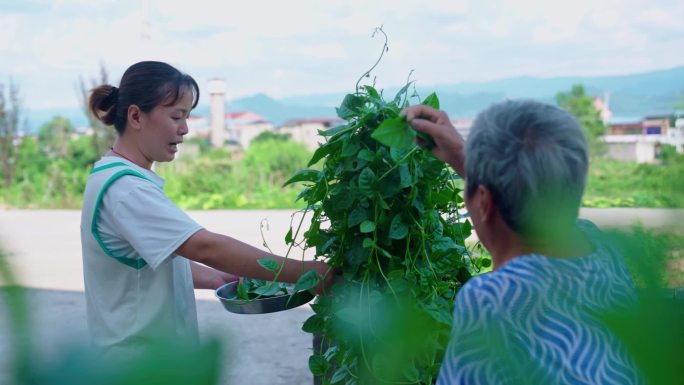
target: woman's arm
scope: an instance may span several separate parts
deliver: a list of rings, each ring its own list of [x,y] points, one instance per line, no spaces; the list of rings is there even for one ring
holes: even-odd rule
[[[322,294],[332,285],[333,273],[328,274],[330,268],[326,263],[319,261],[303,261],[283,258],[244,243],[231,237],[215,233],[202,229],[195,233],[178,248],[176,253],[189,259],[223,272],[243,277],[248,277],[257,279],[270,280],[274,279],[274,273],[263,268],[257,261],[263,258],[270,258],[276,261],[279,266],[285,264],[277,280],[282,282],[295,283],[304,272],[312,270],[325,279],[316,288],[317,294]]]
[[[219,271],[193,261],[190,261],[194,287],[196,289],[210,289],[214,290],[227,283],[237,281],[239,277],[231,274]]]

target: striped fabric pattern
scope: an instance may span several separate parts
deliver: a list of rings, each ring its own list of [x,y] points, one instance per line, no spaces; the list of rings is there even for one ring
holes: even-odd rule
[[[599,316],[608,312],[623,310],[634,303],[636,298],[632,281],[620,255],[604,244],[595,241],[596,251],[588,256],[563,259],[554,259],[539,255],[525,255],[510,261],[499,270],[473,278],[460,290],[455,303],[453,330],[441,369],[437,384],[640,384],[644,383],[626,350],[612,334],[599,320]]]

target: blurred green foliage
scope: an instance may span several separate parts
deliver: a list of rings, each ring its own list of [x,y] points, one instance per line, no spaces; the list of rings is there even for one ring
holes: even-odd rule
[[[661,160],[661,164],[639,164],[635,162],[625,162],[608,159],[593,159],[590,164],[589,175],[583,201],[583,207],[639,207],[662,208],[684,208],[684,155],[672,152],[668,152],[666,158]]]
[[[195,157],[185,157],[171,163],[157,164],[156,169],[157,173],[166,180],[165,191],[170,198],[183,209],[255,209],[301,208],[305,205],[295,203],[298,190],[291,186],[281,187],[291,174],[305,166],[312,153],[303,145],[286,138],[270,137],[265,139],[254,141],[244,153],[241,159],[233,157],[231,153],[220,149],[210,149]]]
[[[10,346],[8,350],[10,356],[2,359],[9,360],[11,373],[3,373],[3,378],[10,379],[10,384],[21,385],[129,385],[134,384],[157,385],[209,385],[216,384],[220,376],[222,349],[221,345],[217,339],[209,339],[199,345],[172,341],[158,341],[140,349],[140,355],[111,357],[98,354],[92,347],[78,343],[68,344],[60,347],[61,354],[57,358],[46,359],[36,348],[32,330],[29,329],[31,312],[27,302],[26,290],[16,284],[4,251],[0,248],[0,317],[6,318],[8,330],[0,330],[0,333],[7,335]]]
[[[303,204],[294,202],[298,192],[295,187],[281,187],[289,176],[306,165],[312,154],[306,147],[284,135],[270,133],[257,137],[246,151],[234,152],[212,148],[202,139],[191,139],[185,145],[195,150],[182,155],[174,162],[156,164],[155,171],[166,180],[165,190],[170,198],[184,209],[302,208]],[[76,134],[70,122],[62,117],[56,117],[40,128],[38,136],[24,138],[17,145],[18,152],[16,172],[9,188],[0,187],[0,205],[18,208],[81,208],[82,195],[91,165],[101,157],[95,152],[90,136]],[[0,178],[4,177],[0,169]]]
[[[294,202],[299,191],[293,186],[282,187],[288,176],[305,167],[312,154],[308,148],[284,135],[268,132],[257,137],[246,151],[239,153],[211,148],[206,140],[195,138],[186,141],[186,149],[195,149],[182,154],[174,162],[157,164],[155,170],[166,179],[166,192],[172,200],[185,209],[267,209],[304,208],[303,202]],[[95,152],[90,136],[76,134],[69,120],[56,116],[40,128],[38,136],[25,138],[18,144],[17,165],[10,188],[0,187],[0,205],[19,208],[80,208],[86,180],[93,163],[101,156]],[[640,164],[595,157],[591,162],[583,207],[629,207],[684,208],[684,156],[668,146],[664,146],[658,164]],[[0,179],[5,177],[0,169]]]

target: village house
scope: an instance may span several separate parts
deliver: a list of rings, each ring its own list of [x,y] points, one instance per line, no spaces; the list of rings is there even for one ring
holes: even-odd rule
[[[276,129],[276,132],[288,135],[292,139],[303,144],[312,151],[319,147],[319,144],[326,140],[319,133],[319,131],[325,131],[331,128],[333,128],[344,123],[344,121],[340,118],[313,118],[311,119],[296,119],[288,121]]]

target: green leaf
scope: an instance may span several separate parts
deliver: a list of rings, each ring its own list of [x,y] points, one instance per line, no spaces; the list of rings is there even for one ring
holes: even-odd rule
[[[360,146],[356,143],[350,142],[346,142],[343,147],[341,154],[342,157],[349,157],[349,156],[357,154],[359,152]]]
[[[237,286],[237,298],[246,300],[249,299],[247,287],[246,289],[244,282],[239,282]]]
[[[433,92],[425,98],[425,100],[421,103],[439,110],[440,106],[439,100],[436,94],[436,93]]]
[[[401,98],[407,91],[410,86],[413,82],[412,80],[411,82],[409,82],[398,91],[393,101],[393,103],[398,103],[401,99]]]
[[[318,170],[314,170],[307,169],[303,170],[298,170],[290,179],[283,184],[283,187],[288,185],[292,183],[306,181],[312,182],[316,182],[320,181],[323,177],[323,173]]]
[[[363,242],[362,243],[363,248],[372,248],[376,247],[375,242],[370,238],[364,238]]]
[[[343,143],[342,139],[337,141],[332,141],[322,145],[317,148],[307,166],[310,166],[316,163],[321,159],[333,152],[337,150]]]
[[[318,130],[319,134],[322,136],[332,136],[340,132],[349,128],[351,127],[347,124],[343,124],[326,130]]]
[[[434,319],[442,324],[451,326],[453,320],[452,317],[450,313],[444,310],[440,310],[426,309],[427,313]]]
[[[313,355],[309,357],[309,368],[311,372],[314,376],[323,376],[327,372],[328,368],[328,364],[324,357],[320,355]]]
[[[326,360],[330,361],[340,350],[338,346],[334,345],[335,346],[330,346],[323,355]]]
[[[344,99],[340,107],[336,109],[337,114],[341,119],[349,120],[354,117],[358,116],[363,107],[365,103],[365,99],[357,95],[347,94]]]
[[[294,240],[293,237],[293,230],[291,226],[287,234],[286,235],[285,239],[285,243],[289,245],[290,244],[292,244]]]
[[[418,383],[420,380],[420,373],[417,368],[413,365],[411,365],[411,366],[405,369],[404,368],[403,374],[407,380],[408,380],[412,383]]]
[[[372,138],[389,147],[403,149],[413,146],[416,138],[416,133],[403,118],[397,117],[384,120],[377,129],[375,129],[371,135]]]
[[[337,239],[337,237],[333,236],[329,238],[321,245],[320,245],[318,249],[317,248],[318,255],[324,254],[327,250]]]
[[[309,333],[315,333],[320,332],[324,330],[324,317],[318,314],[314,314],[305,321],[302,327],[302,331]]]
[[[254,291],[254,293],[266,296],[271,296],[279,292],[282,288],[281,284],[277,282],[269,282],[269,283],[263,286],[261,286],[257,287]]]
[[[330,381],[331,384],[335,384],[340,382],[346,378],[348,374],[346,366],[342,366],[337,369],[334,373]]]
[[[299,199],[305,198],[308,196],[312,189],[311,187],[304,187],[297,196],[295,200],[295,202],[301,200]]]
[[[348,229],[361,223],[368,218],[368,214],[365,208],[361,207],[362,206],[358,206],[353,209],[347,219],[347,223]]]
[[[363,233],[368,233],[373,232],[376,228],[376,224],[373,222],[369,220],[366,220],[360,224],[360,231]]]
[[[399,166],[400,184],[400,188],[404,188],[409,187],[413,184],[413,180],[408,165],[404,164],[403,164]]]
[[[389,235],[391,239],[401,239],[405,238],[408,234],[408,226],[402,221],[401,214],[397,214],[392,220],[390,226]]]
[[[348,308],[343,308],[339,310],[335,313],[339,318],[346,322],[354,324],[358,324],[361,318],[360,312],[359,308],[347,307]]]
[[[376,197],[377,203],[382,209],[386,210],[390,210],[390,208],[388,204],[386,202],[381,195],[377,195]]]
[[[388,273],[387,272],[387,277],[390,281],[398,279],[403,279],[404,277],[404,272],[401,270],[393,270]]]
[[[394,161],[398,163],[409,153],[410,149],[411,148],[401,148],[393,147],[391,148],[390,149],[390,156]],[[404,162],[406,161],[405,159]]]
[[[377,90],[373,87],[369,85],[366,85],[362,87],[368,94],[371,98],[377,99],[381,99],[381,98]]]
[[[296,292],[304,290],[308,290],[313,288],[320,282],[321,278],[315,271],[311,270],[300,276],[298,280],[295,285],[294,290]]]
[[[365,195],[365,196],[369,197],[373,196],[374,189],[374,185],[376,181],[376,177],[374,173],[370,168],[366,167],[361,173],[358,180],[359,182],[359,191]]]
[[[273,259],[269,258],[263,258],[256,261],[264,268],[272,272],[276,272],[278,270],[279,266],[277,262]],[[287,233],[291,235],[291,230],[290,233]]]
[[[376,155],[372,152],[366,149],[362,149],[357,155],[357,159],[366,160],[364,161],[370,162],[374,160]]]

